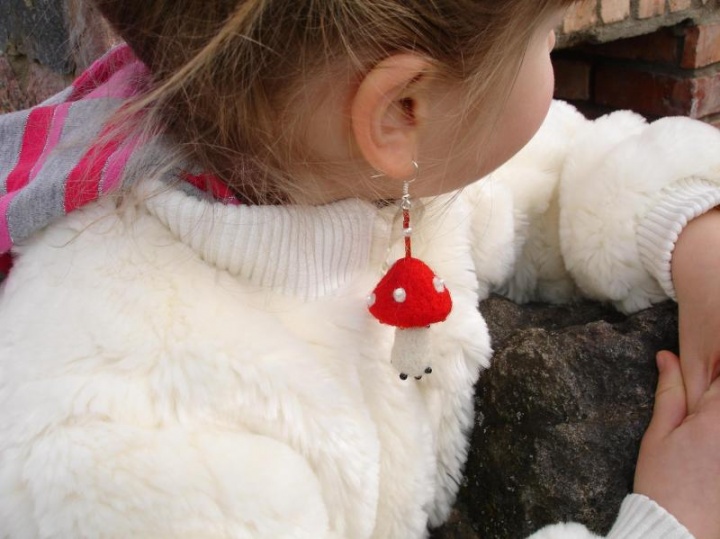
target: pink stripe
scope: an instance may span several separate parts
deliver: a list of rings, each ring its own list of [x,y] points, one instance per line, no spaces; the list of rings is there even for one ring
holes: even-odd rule
[[[13,244],[9,231],[8,223],[7,219],[8,215],[8,207],[18,192],[12,192],[0,197],[0,254],[9,251]]]
[[[143,87],[143,81],[147,79],[147,70],[144,65],[139,62],[125,66],[110,77],[108,81],[102,85],[96,88],[85,97],[85,99],[110,98],[114,98],[125,99],[139,94]]]
[[[9,192],[15,191],[25,186],[29,180],[30,172],[33,168],[45,147],[53,116],[56,107],[38,107],[31,112],[27,120],[18,162],[6,179],[6,191]]]
[[[48,157],[57,145],[63,130],[67,118],[71,103],[65,103],[58,106],[55,111],[45,147],[43,151],[29,175],[28,182],[31,182],[36,176],[45,163]]]
[[[73,84],[74,90],[67,101],[75,101],[84,97],[90,92],[103,84],[115,73],[131,62],[137,61],[129,46],[123,45],[112,50],[92,64]]]
[[[140,137],[134,137],[119,148],[108,160],[101,186],[101,193],[105,194],[114,190],[117,186],[121,179],[127,163],[132,155],[140,144]]]

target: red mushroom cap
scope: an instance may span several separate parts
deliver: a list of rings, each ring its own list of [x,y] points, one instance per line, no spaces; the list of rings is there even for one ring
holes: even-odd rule
[[[418,259],[406,257],[396,262],[378,284],[369,300],[369,311],[382,323],[405,329],[423,327],[445,320],[453,308],[451,297],[442,280],[436,276],[430,267]]]

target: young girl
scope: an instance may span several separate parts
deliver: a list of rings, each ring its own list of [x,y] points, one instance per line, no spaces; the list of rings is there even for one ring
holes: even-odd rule
[[[487,331],[476,306],[492,289],[518,300],[569,300],[583,294],[633,311],[678,294],[682,319],[683,365],[670,353],[659,354],[660,384],[655,415],[643,444],[634,492],[626,499],[610,538],[716,538],[720,533],[720,392],[714,339],[720,286],[715,276],[720,195],[720,135],[712,127],[680,118],[649,124],[627,112],[589,123],[562,102],[551,105],[553,32],[570,0],[202,0],[96,0],[96,4],[127,42],[99,61],[68,90],[37,108],[0,118],[1,246],[14,260],[0,296],[0,537],[420,538],[446,518],[460,482],[473,410],[473,385],[492,356]],[[537,533],[537,537],[592,537],[582,526],[560,524]],[[378,282],[386,275],[413,264],[406,281],[391,282],[389,296]],[[412,304],[411,319],[379,322],[404,312]],[[423,287],[427,303],[415,303],[415,287]]]

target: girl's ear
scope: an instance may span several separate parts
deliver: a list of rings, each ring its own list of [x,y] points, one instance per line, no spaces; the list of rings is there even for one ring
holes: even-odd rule
[[[361,154],[370,165],[390,178],[403,179],[411,177],[415,172],[413,162],[417,157],[418,131],[423,122],[427,109],[427,93],[423,91],[425,80],[432,69],[430,62],[421,56],[412,54],[396,54],[377,64],[362,80],[352,100],[351,117],[353,134]]]

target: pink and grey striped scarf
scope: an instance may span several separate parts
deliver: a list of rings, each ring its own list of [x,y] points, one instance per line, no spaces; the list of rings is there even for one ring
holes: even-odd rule
[[[97,61],[67,89],[34,108],[0,116],[0,278],[9,271],[11,264],[11,248],[60,217],[104,195],[126,187],[141,175],[158,157],[151,149],[159,146],[137,136],[107,137],[107,122],[123,103],[146,88],[149,77],[147,69],[134,55],[128,45],[120,45]],[[173,176],[225,203],[237,203],[230,190],[217,179],[207,174],[176,171]]]

